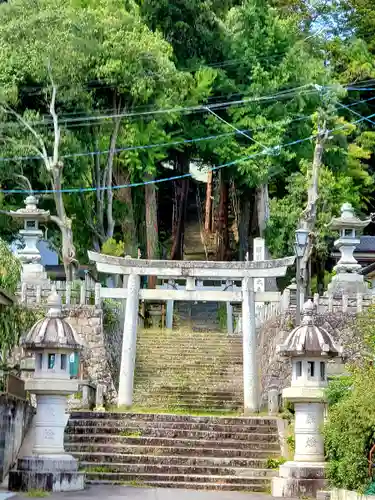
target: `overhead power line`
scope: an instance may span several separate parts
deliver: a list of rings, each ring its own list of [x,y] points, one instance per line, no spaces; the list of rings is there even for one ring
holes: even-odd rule
[[[192,172],[185,174],[163,178],[155,179],[148,181],[126,184],[118,185],[110,187],[106,186],[98,187],[65,188],[57,190],[52,189],[42,190],[33,190],[33,193],[38,194],[48,194],[56,192],[69,193],[83,193],[107,190],[114,190],[137,187],[171,181],[193,176]],[[320,134],[314,134],[307,137],[275,146],[271,148],[266,148],[256,153],[216,166],[209,168],[208,171],[213,171],[247,161],[256,157],[266,155],[279,154],[281,149],[308,141],[315,138]],[[336,127],[328,131],[328,133],[344,129],[349,125],[358,123],[371,118],[375,116],[375,113],[365,117],[363,117],[353,122]],[[31,190],[15,189],[0,189],[0,192],[11,194],[29,194]]]
[[[96,121],[120,118],[130,118],[138,116],[143,116],[180,113],[198,112],[200,111],[205,112],[209,109],[220,109],[237,105],[245,104],[253,102],[271,101],[281,97],[287,97],[288,95],[300,90],[306,89],[305,93],[315,93],[318,91],[310,84],[305,85],[283,90],[271,95],[247,98],[231,101],[193,106],[167,108],[157,109],[139,112],[131,112],[115,113],[104,115],[91,115],[93,116],[70,118],[62,120],[60,121],[64,123],[77,123],[90,122],[95,123]],[[29,122],[31,126],[44,125],[48,125],[52,123],[52,121]],[[19,126],[21,125],[17,123],[12,122],[3,124],[2,127],[15,125]],[[310,86],[312,90],[307,90]]]
[[[286,120],[284,124],[280,121],[272,124],[245,130],[240,130],[229,123],[225,121],[226,124],[234,128],[235,132],[231,133],[225,133],[200,137],[196,138],[152,144],[120,147],[113,150],[114,153],[129,151],[133,151],[145,149],[162,148],[175,146],[183,144],[187,144],[214,140],[230,136],[238,133],[250,139],[250,136],[245,135],[248,131],[261,130],[291,123],[298,121],[310,119],[312,115],[303,115],[291,120]],[[111,151],[109,149],[105,150],[99,150],[84,152],[70,153],[60,156],[61,159],[79,157],[103,155],[107,154]],[[0,161],[6,162],[11,161],[17,161],[36,160],[40,159],[40,156],[36,155],[22,156],[0,157]],[[357,101],[346,106],[348,108],[356,106],[360,104],[375,100],[375,97],[371,97],[363,100]],[[216,113],[212,113],[217,117]]]

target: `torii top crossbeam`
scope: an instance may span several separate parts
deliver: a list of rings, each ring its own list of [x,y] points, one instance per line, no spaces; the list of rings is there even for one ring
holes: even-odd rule
[[[88,254],[90,260],[96,263],[97,270],[102,273],[126,275],[135,274],[147,276],[155,276],[173,278],[184,278],[188,277],[205,278],[226,278],[230,279],[253,278],[280,277],[286,275],[287,267],[293,265],[295,258],[294,256],[271,260],[259,261],[234,261],[228,262],[206,261],[183,261],[161,260],[152,260],[134,259],[126,257],[116,257],[89,251]]]

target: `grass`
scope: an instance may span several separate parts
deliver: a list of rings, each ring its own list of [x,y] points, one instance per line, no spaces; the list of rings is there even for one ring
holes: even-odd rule
[[[140,431],[132,431],[124,430],[119,433],[120,436],[132,438],[138,438],[142,436],[142,432]]]
[[[39,489],[32,489],[27,492],[26,492],[25,496],[27,497],[38,498],[47,497],[51,494],[49,492]]]
[[[278,457],[280,458],[268,458],[266,464],[266,468],[275,470],[279,468],[279,466],[283,464],[287,461],[286,458],[282,457]]]

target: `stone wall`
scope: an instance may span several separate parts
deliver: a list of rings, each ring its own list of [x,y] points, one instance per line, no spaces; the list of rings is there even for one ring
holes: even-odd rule
[[[33,408],[27,401],[15,398],[5,394],[0,394],[0,484],[2,483],[9,470],[15,462],[23,440],[31,423],[34,412]]]
[[[267,322],[258,332],[258,358],[260,362],[261,395],[263,403],[267,401],[267,393],[271,386],[275,386],[281,392],[283,388],[290,385],[291,367],[290,359],[281,357],[276,354],[276,347],[285,340],[287,336],[294,327],[294,313],[290,311],[287,314],[281,315]],[[326,329],[333,337],[338,342],[344,347],[343,359],[353,361],[359,358],[365,350],[365,347],[362,339],[355,327],[355,319],[357,314],[354,312],[345,312],[338,310],[331,312],[326,310],[315,314],[314,319],[316,325]]]
[[[121,341],[115,335],[111,336],[104,332],[103,321],[103,310],[95,307],[96,306],[82,306],[70,307],[67,319],[72,326],[80,336],[85,345],[81,356],[82,378],[89,380],[95,384],[103,384],[106,388],[105,399],[110,404],[115,402],[117,395],[119,364],[121,349]]]

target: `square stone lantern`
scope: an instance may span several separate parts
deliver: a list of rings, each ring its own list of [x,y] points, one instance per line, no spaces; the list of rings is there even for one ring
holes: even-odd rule
[[[322,427],[324,423],[325,396],[324,391],[327,386],[327,363],[328,359],[340,356],[342,352],[342,348],[336,345],[327,331],[314,325],[313,318],[314,305],[310,299],[304,306],[302,323],[291,332],[283,344],[277,347],[279,354],[291,358],[292,364],[292,375],[291,386],[283,390],[283,398],[295,404],[295,449],[294,460],[281,465],[279,469],[279,476],[272,479],[272,496],[277,497],[315,497],[317,491],[324,488],[325,483],[324,474],[325,465],[324,460],[324,441],[322,433]]]
[[[336,273],[328,287],[328,293],[332,294],[335,296],[340,296],[344,293],[350,296],[356,296],[357,293],[366,293],[368,290],[364,282],[364,277],[357,272],[362,267],[358,263],[353,254],[356,247],[360,242],[359,236],[362,231],[371,221],[371,219],[361,220],[355,215],[353,207],[350,203],[344,203],[341,208],[341,216],[337,218],[332,218],[328,226],[331,230],[339,232],[339,237],[334,243],[335,247],[340,251],[341,255],[340,259],[334,269]]]
[[[11,211],[10,214],[13,218],[23,220],[23,229],[18,232],[25,245],[23,249],[18,250],[18,255],[22,263],[22,269],[21,282],[26,283],[40,283],[47,280],[47,276],[41,262],[41,256],[37,244],[44,234],[39,227],[39,223],[47,221],[50,215],[49,211],[46,211],[38,208],[38,199],[31,193],[25,200],[25,207],[16,211]]]
[[[21,343],[27,353],[32,353],[35,357],[35,370],[32,378],[26,380],[25,389],[36,396],[37,408],[32,427],[29,432],[33,433],[31,441],[33,442],[32,454],[18,459],[17,468],[9,473],[9,490],[14,491],[28,491],[34,489],[40,489],[46,491],[75,491],[84,489],[84,475],[78,472],[78,461],[64,451],[64,433],[68,417],[66,413],[67,405],[67,396],[78,391],[78,380],[70,378],[70,371],[69,358],[71,354],[79,351],[84,347],[75,331],[63,317],[61,306],[61,299],[57,293],[53,292],[48,300],[50,308],[45,318],[38,321],[24,337]]]

